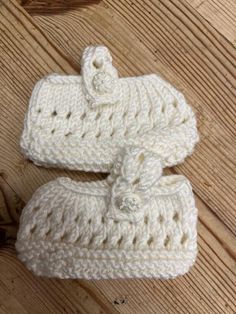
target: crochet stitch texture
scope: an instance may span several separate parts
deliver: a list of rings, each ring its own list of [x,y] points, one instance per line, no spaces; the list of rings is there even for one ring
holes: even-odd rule
[[[197,252],[196,232],[197,213],[191,187],[187,179],[180,175],[161,176],[162,172],[159,157],[153,153],[137,147],[126,147],[116,161],[109,177],[105,180],[97,182],[75,182],[67,178],[60,178],[50,182],[38,189],[22,212],[16,246],[20,259],[25,263],[27,267],[38,275],[63,278],[84,278],[89,279],[143,277],[170,278],[186,273],[195,260]]]
[[[192,110],[185,100],[184,96],[172,86],[160,77],[154,74],[135,77],[119,78],[117,71],[112,64],[112,58],[107,48],[103,46],[89,46],[84,51],[81,64],[82,68],[81,76],[69,76],[53,74],[44,78],[37,83],[33,91],[30,101],[29,109],[25,119],[24,131],[21,140],[21,146],[24,154],[36,164],[40,165],[90,171],[109,172],[121,148],[129,145],[140,146],[157,154],[163,167],[172,166],[182,162],[186,156],[191,154],[198,139],[195,116]]]

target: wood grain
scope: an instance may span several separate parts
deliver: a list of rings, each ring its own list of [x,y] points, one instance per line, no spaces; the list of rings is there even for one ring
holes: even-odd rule
[[[78,49],[78,44],[100,43],[103,36],[102,42],[109,46],[113,53],[115,61],[122,75],[132,75],[155,71],[160,73],[168,80],[183,91],[198,114],[199,129],[201,136],[201,142],[194,156],[180,167],[180,171],[186,175],[190,175],[195,189],[204,201],[207,201],[214,210],[218,217],[225,221],[234,233],[236,233],[236,223],[234,195],[231,187],[235,185],[236,178],[232,170],[234,163],[235,145],[231,145],[235,137],[235,117],[233,113],[235,109],[235,69],[234,48],[211,27],[198,15],[189,7],[184,6],[177,2],[179,6],[168,1],[158,1],[158,6],[148,1],[136,1],[134,6],[131,1],[104,1],[105,8],[94,6],[78,11],[74,11],[52,17],[48,14],[35,16],[35,20],[59,47],[66,54],[75,62],[79,62]],[[113,7],[120,16],[114,16],[109,7]],[[71,19],[73,22],[70,27],[65,27]],[[119,28],[119,33],[113,30]],[[145,12],[149,15],[147,20]],[[124,52],[121,56],[120,51]]]
[[[149,51],[153,53],[153,57],[161,61],[165,67],[164,74],[167,79],[184,92],[187,98],[197,112],[201,141],[194,155],[181,166],[175,168],[191,178],[195,192],[210,206],[217,216],[226,223],[232,232],[236,233],[236,219],[234,198],[235,194],[232,188],[236,183],[235,171],[231,171],[235,165],[235,138],[235,111],[236,107],[235,100],[236,73],[235,50],[231,45],[194,10],[178,1],[170,1],[160,0],[156,3],[152,1],[139,1],[134,2],[130,1],[113,1],[105,0],[107,7],[112,7],[126,20],[132,31]],[[149,60],[154,70],[156,65]],[[148,19],[145,12],[149,14]]]
[[[236,6],[236,2],[233,0],[223,1],[225,0],[185,0],[190,5],[197,10],[198,13],[204,18],[220,33],[226,38],[236,47],[236,22],[235,18]]]
[[[236,248],[235,244],[236,222],[235,197],[235,48],[224,28],[225,24],[215,24],[202,13],[194,2],[169,0],[149,1],[114,1],[106,0],[101,2],[89,1],[84,5],[76,1],[55,1],[54,6],[52,1],[26,1],[21,6],[15,1],[1,1],[0,6],[0,145],[0,191],[0,313],[158,313],[236,313],[235,295],[236,291]],[[18,226],[18,221],[21,210],[38,186],[58,176],[69,176],[74,179],[85,180],[101,179],[105,175],[39,168],[23,158],[18,144],[31,91],[36,81],[44,75],[51,72],[66,73],[79,73],[80,69],[79,61],[83,48],[90,43],[103,43],[111,49],[115,64],[121,76],[158,72],[183,92],[197,113],[201,142],[193,155],[182,165],[170,171],[177,173],[184,173],[193,183],[199,214],[198,237],[199,253],[196,265],[187,275],[171,281],[151,280],[113,280],[93,281],[42,279],[34,276],[17,260],[13,246]],[[232,9],[230,15],[235,21],[236,10]]]
[[[21,2],[21,3],[24,7],[24,8],[30,15],[51,14],[61,13],[64,11],[82,8],[82,7],[86,7],[94,3],[98,3],[101,1],[99,0],[26,0]]]

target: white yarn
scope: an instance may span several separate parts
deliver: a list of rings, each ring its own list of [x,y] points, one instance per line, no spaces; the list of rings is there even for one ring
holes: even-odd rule
[[[107,48],[102,46],[92,47],[94,46],[88,46],[85,50],[81,60],[83,85],[84,86],[86,98],[91,108],[95,108],[101,105],[112,105],[118,102],[119,97],[119,93],[118,74],[116,69],[112,65],[112,58]]]
[[[144,207],[149,205],[150,198],[156,185],[157,185],[162,173],[162,167],[158,155],[157,155],[142,148],[136,147],[125,147],[123,150],[123,154],[120,154],[113,167],[113,170],[107,180],[112,184],[111,193],[111,201],[110,205],[109,216],[115,219],[123,219],[131,221],[138,221],[143,217]]]
[[[116,70],[112,65],[112,58],[107,48],[102,46],[90,47],[85,49],[82,59],[82,76],[66,76],[53,74],[46,77],[37,83],[32,94],[21,141],[21,147],[26,156],[32,160],[38,165],[67,168],[80,170],[109,172],[121,148],[128,145],[139,146],[158,154],[163,167],[176,165],[184,160],[187,156],[191,154],[198,139],[195,115],[186,102],[183,95],[168,83],[155,74],[137,77],[119,78]]]
[[[111,174],[107,180],[96,182],[76,182],[66,178],[60,178],[45,185],[38,189],[22,212],[16,246],[20,258],[30,270],[42,276],[65,278],[84,278],[89,279],[143,277],[170,278],[186,273],[195,260],[197,252],[197,233],[196,228],[197,212],[190,184],[185,177],[177,175],[164,176],[160,177],[161,173],[159,158],[152,153],[136,147],[127,147],[117,161]],[[125,194],[125,187],[132,192],[136,202],[140,206],[134,206],[132,198],[122,206],[116,203],[117,192]]]

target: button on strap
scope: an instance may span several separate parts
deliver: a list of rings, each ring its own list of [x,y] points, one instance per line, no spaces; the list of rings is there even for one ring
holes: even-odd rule
[[[115,163],[112,171],[108,178],[108,181],[111,185],[111,191],[108,211],[107,216],[114,219],[137,221],[143,217],[143,210],[149,203],[153,188],[156,186],[162,174],[162,165],[157,155],[142,148],[136,147],[126,147],[122,152]]]
[[[119,88],[119,83],[117,70],[113,67],[111,54],[107,48],[103,46],[90,46],[85,49],[81,60],[83,85],[84,86],[86,98],[91,108],[95,108],[101,105],[112,105],[118,102],[120,97],[119,96],[120,91]]]

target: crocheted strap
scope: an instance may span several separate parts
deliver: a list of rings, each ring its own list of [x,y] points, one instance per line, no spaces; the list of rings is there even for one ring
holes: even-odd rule
[[[111,173],[108,178],[108,182],[112,185],[110,199],[110,203],[108,209],[107,217],[120,220],[127,220],[132,222],[136,222],[142,218],[144,209],[148,205],[153,189],[158,182],[162,174],[162,166],[160,160],[157,155],[142,148],[136,147],[126,147],[116,162]]]
[[[112,66],[112,58],[107,48],[103,46],[88,46],[84,51],[81,62],[82,70],[81,70],[83,82],[86,98],[91,108],[95,108],[102,105],[112,105],[118,102],[119,100],[118,74],[116,69]]]

